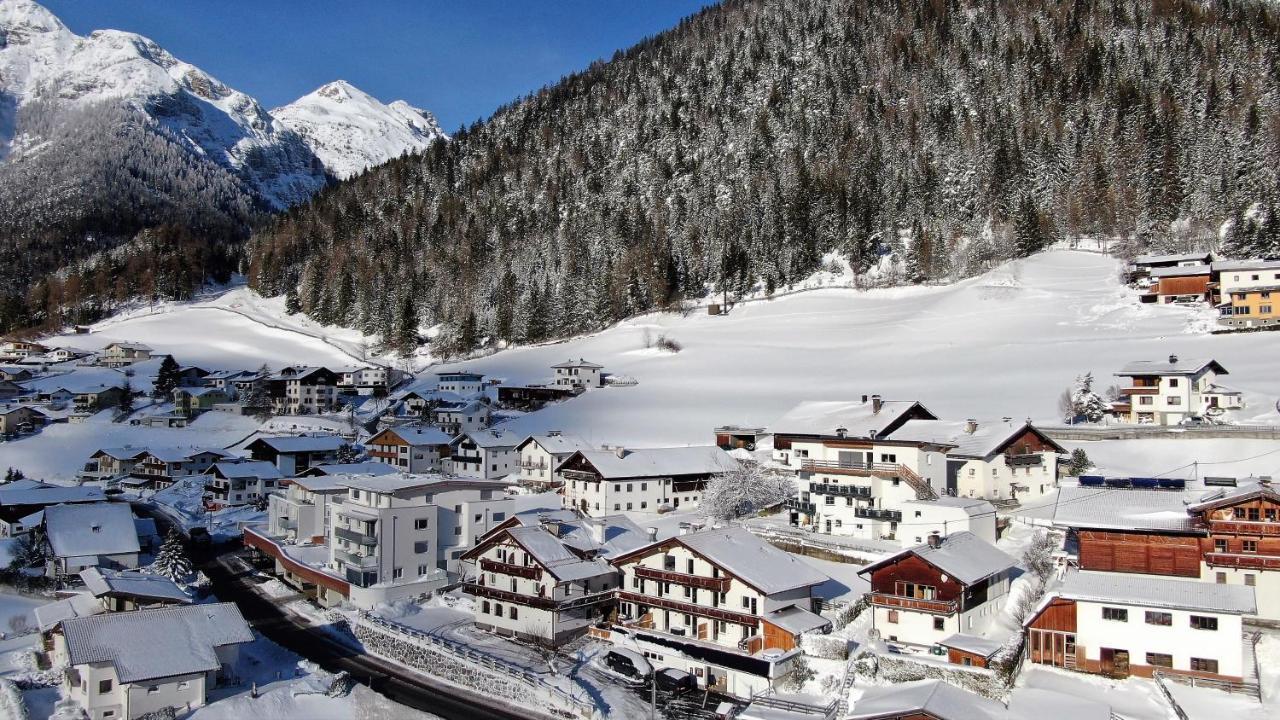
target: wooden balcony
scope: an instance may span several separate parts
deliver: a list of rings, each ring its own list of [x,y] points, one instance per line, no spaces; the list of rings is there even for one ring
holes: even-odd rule
[[[619,600],[653,608],[657,608],[730,622],[754,628],[758,623],[758,618],[753,615],[718,608],[683,602],[667,598],[622,591],[618,593]]]
[[[542,596],[526,595],[490,587],[476,583],[468,582],[463,585],[465,591],[475,596],[531,607],[547,610],[556,610],[560,603],[553,599]]]
[[[871,488],[851,485],[835,485],[829,484],[811,483],[809,487],[811,493],[822,495],[831,495],[869,499],[872,497]]]
[[[1211,520],[1208,524],[1211,533],[1265,536],[1280,536],[1280,522],[1249,521],[1243,520]]]
[[[955,614],[958,610],[958,602],[954,600],[949,601],[920,599],[883,593],[871,593],[869,597],[872,604],[886,607],[946,615]]]
[[[1133,387],[1120,388],[1120,395],[1157,395],[1159,392],[1159,388],[1154,386],[1133,386]]]
[[[637,565],[634,570],[636,576],[645,579],[678,584],[686,586],[709,590],[716,592],[727,592],[731,581],[730,577],[723,577],[715,578],[693,575],[671,571],[658,570]]]
[[[898,463],[870,463],[854,464],[831,461],[804,459],[801,465],[801,472],[848,475],[862,477],[879,477],[889,479],[897,479],[904,482],[916,492],[918,499],[937,499],[937,493],[922,477],[908,467]]]
[[[482,558],[480,562],[481,571],[520,577],[537,581],[541,580],[543,570],[539,567],[518,565]]]
[[[1204,554],[1204,562],[1211,567],[1226,567],[1244,569],[1271,570],[1280,570],[1280,556],[1276,556],[1214,552]]]

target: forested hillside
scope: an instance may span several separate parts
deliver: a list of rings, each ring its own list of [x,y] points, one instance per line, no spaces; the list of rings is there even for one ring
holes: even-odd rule
[[[278,218],[252,240],[252,281],[264,294],[290,293],[292,303],[322,320],[382,333],[396,346],[412,345],[418,324],[444,323],[443,350],[463,350],[497,340],[532,341],[593,329],[625,316],[702,295],[711,287],[777,289],[813,271],[827,250],[842,250],[860,272],[892,254],[902,274],[879,281],[919,282],[969,273],[1063,236],[1102,234],[1127,237],[1136,248],[1212,242],[1225,222],[1236,219],[1226,241],[1255,253],[1280,251],[1273,218],[1280,153],[1278,18],[1271,4],[1254,2],[989,0],[985,1],[729,0],[628,51],[500,110],[493,118],[420,155],[397,160],[331,189]]]

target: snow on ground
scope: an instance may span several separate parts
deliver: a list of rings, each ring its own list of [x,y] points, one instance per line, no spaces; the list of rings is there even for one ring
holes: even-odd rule
[[[206,510],[203,503],[205,476],[194,476],[178,480],[169,487],[153,493],[145,493],[145,499],[172,520],[177,521],[186,530],[196,527],[204,527],[215,542],[227,540],[240,536],[244,525],[265,522],[266,512],[251,505],[231,506],[215,511]]]
[[[26,595],[20,595],[9,591],[0,594],[0,634],[7,638],[15,635],[15,629],[35,629],[37,625],[34,614],[34,609],[51,601],[50,599]]]
[[[200,416],[188,428],[151,428],[111,422],[109,413],[101,413],[82,423],[66,423],[47,426],[35,435],[0,444],[0,466],[21,468],[27,476],[52,481],[72,481],[93,452],[102,447],[141,446],[170,447],[203,447],[222,448],[236,443],[258,427],[258,421],[248,417],[219,412],[209,412]]]
[[[1083,448],[1096,466],[1091,472],[1120,476],[1206,477],[1211,476],[1245,477],[1251,475],[1280,476],[1280,445],[1275,440],[1219,438],[1209,439],[1160,438],[1139,440],[1116,440],[1062,443],[1067,449]]]

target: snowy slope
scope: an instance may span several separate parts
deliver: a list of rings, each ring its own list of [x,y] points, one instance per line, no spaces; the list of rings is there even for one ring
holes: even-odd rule
[[[272,204],[283,207],[307,198],[327,182],[322,168],[300,137],[270,115],[255,99],[223,84],[200,69],[178,59],[152,41],[134,33],[102,29],[84,37],[74,34],[47,9],[29,0],[0,0],[0,160],[41,152],[40,139],[16,134],[13,115],[27,105],[87,106],[103,102],[125,102],[183,139],[190,151],[240,173]]]
[[[275,118],[299,134],[331,173],[340,178],[346,178],[405,153],[424,149],[436,140],[447,139],[434,116],[401,100],[385,104],[342,79],[325,85],[289,104],[270,111]]]

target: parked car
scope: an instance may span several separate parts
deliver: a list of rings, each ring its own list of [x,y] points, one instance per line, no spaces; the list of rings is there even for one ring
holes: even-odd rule
[[[662,668],[655,673],[655,681],[659,690],[679,695],[696,689],[697,685],[695,677],[690,673],[673,668]]]
[[[614,648],[605,655],[604,662],[607,667],[614,672],[627,678],[639,681],[647,678],[652,674],[652,669],[647,660],[640,654],[624,648]]]

